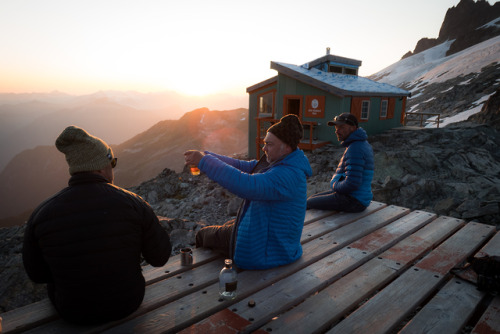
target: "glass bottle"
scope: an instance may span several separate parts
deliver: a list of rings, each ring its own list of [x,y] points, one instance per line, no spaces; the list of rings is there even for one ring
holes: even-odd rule
[[[234,299],[237,294],[237,274],[236,270],[232,266],[232,259],[226,259],[224,268],[220,271],[219,278],[219,292],[221,297],[225,299]]]

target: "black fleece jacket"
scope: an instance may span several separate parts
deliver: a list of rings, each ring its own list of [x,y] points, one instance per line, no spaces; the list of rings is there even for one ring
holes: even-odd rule
[[[109,183],[102,176],[92,173],[80,173],[70,177],[69,186],[40,205],[32,214],[26,226],[23,251],[23,260],[26,272],[35,283],[47,283],[49,296],[60,315],[70,322],[86,324],[96,324],[125,317],[137,309],[143,300],[145,289],[145,281],[141,271],[141,254],[147,262],[154,266],[163,266],[167,261],[171,252],[171,244],[168,234],[164,231],[151,207],[139,196]]]

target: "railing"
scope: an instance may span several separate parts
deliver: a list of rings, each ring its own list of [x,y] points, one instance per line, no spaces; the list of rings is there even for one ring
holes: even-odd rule
[[[302,121],[302,124],[304,128],[304,132],[306,126],[309,126],[309,145],[312,146],[313,140],[313,133],[314,127],[318,125],[318,123],[317,122],[309,121]]]
[[[408,117],[409,116],[420,116],[420,127],[424,126],[422,125],[424,121],[423,117],[426,116],[437,116],[437,119],[433,120],[425,119],[425,122],[433,122],[437,124],[437,128],[439,128],[440,120],[440,114],[438,113],[417,112],[416,112],[412,112],[408,113],[405,113],[404,121],[403,125],[405,126],[407,125]]]

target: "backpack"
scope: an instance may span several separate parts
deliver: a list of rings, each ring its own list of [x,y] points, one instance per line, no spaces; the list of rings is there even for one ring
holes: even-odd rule
[[[477,281],[476,283],[479,290],[500,293],[500,256],[483,256],[485,257],[475,258],[474,259],[471,264],[472,268],[477,275]]]
[[[490,256],[486,255],[481,257],[475,257],[468,260],[468,263],[461,267],[454,267],[451,272],[460,278],[470,282],[477,286],[478,290],[490,293],[495,295],[500,294],[500,256]]]

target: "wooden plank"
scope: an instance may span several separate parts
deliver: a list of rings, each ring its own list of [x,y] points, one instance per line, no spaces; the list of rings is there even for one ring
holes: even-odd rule
[[[0,314],[3,319],[3,330],[1,333],[5,334],[9,333],[18,333],[51,321],[58,318],[57,312],[55,310],[49,299],[48,298],[41,301],[34,303]]]
[[[433,233],[439,233],[439,231],[435,232],[430,228],[424,228],[389,250],[385,252],[381,256],[388,259],[391,259],[397,262],[407,263],[413,261],[414,253],[418,253],[424,248],[430,247],[435,248],[439,244],[441,244],[444,239],[436,239]],[[441,227],[447,230],[452,230],[453,234],[460,228],[464,226],[465,222],[459,219],[441,216],[431,224],[437,224]],[[446,234],[446,238],[452,234]]]
[[[405,237],[419,229],[432,220],[436,219],[436,214],[416,210],[390,224],[352,243],[350,246],[367,252],[375,252],[375,250],[384,249],[384,250],[389,248]],[[405,231],[403,234],[400,232]]]
[[[409,269],[387,287],[377,294],[360,308],[343,320],[329,331],[326,333],[387,333],[391,331],[400,323],[404,320],[411,310],[413,310],[441,284],[443,277],[430,271]]]
[[[311,209],[306,211],[304,222],[304,225],[307,225],[316,221],[338,213],[339,212],[326,210]]]
[[[337,214],[341,212],[326,210],[310,209],[306,211],[306,213],[304,221],[304,225],[307,225],[312,223],[318,220]],[[375,211],[375,208],[379,208],[379,209],[387,205],[385,204],[380,202],[372,201],[368,207],[367,209],[370,213],[370,211]]]
[[[459,333],[470,318],[485,294],[477,289],[476,285],[455,277],[441,290],[435,296],[411,321],[400,333],[436,333],[449,332]],[[475,256],[493,255],[500,253],[500,238],[498,233],[493,237]]]
[[[382,203],[376,202],[372,202],[369,207],[363,211],[359,213],[351,213],[341,212],[334,215],[317,221],[311,224],[304,226],[301,237],[301,242],[305,243],[313,239],[360,219],[369,215],[387,206]]]
[[[463,229],[453,236],[453,239],[442,244],[436,251],[431,253],[420,262],[416,264],[416,268],[425,269],[443,275],[447,274],[451,269],[471,255],[486,241],[495,233],[495,226],[476,223],[468,223]],[[467,248],[463,247],[462,242],[466,243],[471,241],[476,239],[476,247]]]
[[[378,289],[384,286],[402,272],[413,262],[445,239],[463,225],[463,221],[446,219],[440,217],[383,253],[350,273],[289,311],[281,315],[276,319],[261,327],[261,329],[274,333],[322,333],[365,299]]]
[[[361,239],[367,242],[356,241],[348,246],[324,258],[270,286],[231,306],[231,310],[227,309],[220,312],[224,313],[233,312],[236,316],[252,321],[240,322],[238,330],[243,333],[255,330],[280,313],[292,307],[367,261],[426,224],[436,216],[425,212],[413,212],[408,215],[380,229],[373,232]],[[222,318],[218,313],[190,327],[186,332],[206,332],[208,323],[214,323]],[[253,307],[248,306],[252,300],[257,305]],[[369,249],[364,246],[370,243]],[[218,325],[217,331],[222,328]]]
[[[163,305],[175,297],[174,294],[179,298],[193,290],[211,284],[216,281],[219,277],[213,277],[213,273],[218,272],[218,270],[212,271],[214,264],[210,264],[204,271],[197,271],[194,273],[187,271],[208,263],[218,258],[222,259],[220,255],[208,249],[194,249],[193,251],[195,260],[192,266],[180,266],[180,255],[172,256],[167,264],[160,268],[156,268],[145,273],[147,285],[171,277],[175,277],[174,280],[163,281],[161,285],[146,289],[144,300],[139,309],[133,315],[142,314],[153,308]],[[63,320],[58,320],[59,316],[48,298],[39,302],[30,304],[18,309],[2,314],[5,323],[3,333],[15,333],[19,331],[24,331],[48,323],[48,325],[42,327],[42,331],[46,331],[48,327],[57,327],[61,330],[54,331],[62,333],[68,330],[75,331],[79,331],[82,329],[66,324]],[[220,259],[215,265],[217,268],[222,267],[223,263]],[[185,287],[193,284],[191,289]],[[161,300],[155,297],[161,296]],[[179,295],[178,291],[183,291]],[[184,284],[185,280],[189,282]]]
[[[477,289],[476,286],[460,279],[452,278],[432,299],[398,334],[418,333],[427,334],[456,333],[460,333],[461,330],[472,316],[485,294]]]
[[[339,249],[365,235],[409,213],[409,209],[393,206],[389,206],[357,221],[305,244],[303,257],[291,264],[267,270],[242,271],[238,277],[238,297],[232,301],[218,301],[218,284],[211,285],[204,289],[204,293],[198,291],[141,316],[109,330],[109,333],[119,333],[135,331],[143,331],[153,333],[169,331],[176,332],[185,328],[212,314],[224,309],[261,289],[273,284]]]
[[[223,265],[223,259],[221,259],[205,264],[205,265],[158,282],[147,287],[144,299],[139,308],[134,313],[127,317],[117,321],[97,326],[74,326],[60,319],[36,328],[32,333],[59,333],[63,334],[69,332],[76,333],[100,332],[106,329],[147,313],[148,312],[192,293],[203,292],[205,287],[212,285],[218,281],[218,274]]]
[[[483,314],[481,318],[473,329],[471,334],[500,334],[500,296],[496,296]]]
[[[239,316],[230,310],[229,309],[225,309],[210,318],[212,321],[204,323],[203,325],[195,328],[188,328],[183,330],[178,334],[203,334],[212,333],[237,334],[241,333],[240,328],[244,327],[252,322]],[[262,330],[258,330],[252,333],[256,334],[268,334],[268,332]]]
[[[492,256],[496,256],[500,257],[500,233],[496,233],[491,240],[489,240],[487,244],[475,255],[475,257]],[[496,228],[494,227],[492,226],[492,228]]]
[[[341,227],[325,234],[322,230],[313,235],[315,239],[312,241],[318,240],[323,241],[324,239],[327,243],[338,244],[348,244],[388,224],[397,219],[408,214],[411,211],[408,209],[391,205],[374,212],[354,222]],[[304,254],[313,253],[315,252],[314,248],[322,245],[322,243],[310,242],[303,245],[303,250]]]
[[[478,224],[468,224],[460,230],[429,254],[421,261],[407,271],[327,333],[386,333],[392,330],[412,312],[419,305],[434,292],[444,279],[449,270],[469,256],[483,244],[494,232],[490,225]]]
[[[207,263],[215,260],[221,257],[220,253],[218,253],[206,248],[193,248],[193,264],[190,266],[182,266],[179,254],[170,257],[168,262],[164,266],[160,267],[155,267],[149,266],[143,270],[143,274],[146,281],[146,285],[152,284],[166,278],[175,276],[192,269],[203,265]]]
[[[356,249],[344,249],[338,251],[290,276],[283,279],[251,295],[237,303],[206,318],[178,333],[216,333],[225,332],[224,322],[236,318],[246,320],[239,323],[237,329],[238,333],[247,333],[255,330],[260,326],[270,320],[276,314],[293,306],[322,287],[338,279],[344,274],[351,270],[366,259],[367,255]],[[219,322],[219,326],[207,331],[207,325]],[[250,301],[255,302],[255,306],[251,307]]]
[[[102,326],[90,328],[84,327],[79,328],[66,323],[61,320],[37,328],[34,333],[54,333],[76,332],[74,333],[98,332],[102,331],[110,327],[124,323],[134,318],[143,316],[147,319],[149,319],[148,311],[152,311],[148,301],[150,297],[155,295],[154,290],[158,290],[158,295],[162,298],[166,298],[167,312],[179,313],[186,318],[186,322],[191,318],[190,311],[191,305],[195,305],[199,303],[204,311],[208,312],[213,307],[222,309],[222,306],[218,307],[217,302],[218,298],[218,291],[217,276],[220,269],[223,265],[222,262],[215,268],[210,267],[211,263],[206,264],[199,268],[181,274],[184,278],[189,277],[178,281],[182,286],[175,286],[177,281],[175,277],[171,277],[155,284],[149,286],[146,290],[147,294],[143,303],[138,310],[128,317],[119,321]],[[252,276],[254,272],[246,272],[250,277],[245,282],[245,272],[239,274],[239,283],[251,288],[253,282],[263,279],[261,284],[269,284],[280,277],[286,276],[287,272],[282,268],[265,271],[269,276],[256,277]],[[212,285],[207,287],[207,290],[200,291],[200,286],[207,286],[196,281],[192,288],[188,290],[188,294],[182,293],[186,288],[186,283],[191,282],[190,275],[197,272],[206,273],[206,275],[201,275],[201,278],[210,278]],[[330,247],[340,248],[339,244],[332,244],[329,246],[320,248],[324,253]],[[152,330],[148,324],[145,324],[148,331]],[[395,207],[392,211],[400,212]],[[176,303],[170,303],[176,299]],[[278,270],[283,271],[280,275]],[[225,304],[232,304],[229,301]],[[273,278],[276,274],[278,278]]]
[[[219,254],[208,249],[201,248],[197,249],[193,249],[194,259],[193,266],[180,266],[180,256],[178,255],[171,257],[165,266],[158,268],[151,267],[150,269],[146,269],[144,273],[147,285],[172,277],[177,277],[193,269],[211,262],[217,259],[221,258]],[[23,309],[27,316],[23,316],[19,311],[16,316],[18,319],[14,321],[9,321],[9,323],[18,323],[21,329],[32,328],[40,324],[50,322],[59,317],[53,307],[40,309],[40,304],[35,303],[27,306],[30,310]],[[349,224],[352,220],[371,213],[386,205],[382,203],[375,202],[362,214],[350,214],[343,216],[338,220],[349,219]],[[135,316],[142,314],[151,307],[148,303],[148,289],[147,287],[144,301],[140,308],[132,315]],[[62,332],[68,328],[61,324],[62,320],[43,327],[42,331],[48,330],[49,327],[60,327]],[[194,285],[198,290],[200,286],[205,286],[210,283],[208,281],[202,282],[197,281]],[[173,297],[168,294],[160,293],[167,302]],[[172,291],[184,291],[179,296],[185,295],[187,290],[169,290]],[[5,318],[10,319],[15,315],[7,314]],[[50,304],[50,300],[46,299],[43,305]],[[159,302],[153,305],[165,304],[165,302]],[[212,277],[209,275],[204,278]],[[324,233],[324,230],[319,233]]]

